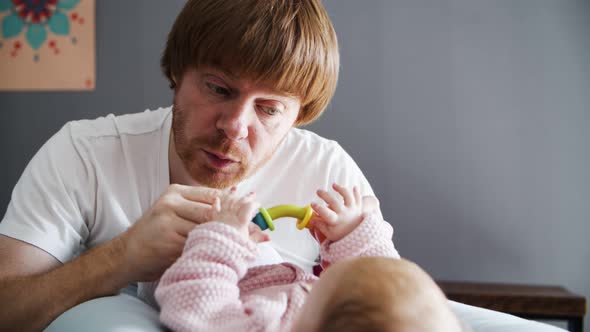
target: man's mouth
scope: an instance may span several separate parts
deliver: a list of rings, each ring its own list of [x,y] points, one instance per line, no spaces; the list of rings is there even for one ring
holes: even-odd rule
[[[207,157],[211,164],[218,168],[222,168],[238,162],[238,161],[229,156],[224,155],[213,152],[210,152],[206,150],[203,150],[203,151]]]

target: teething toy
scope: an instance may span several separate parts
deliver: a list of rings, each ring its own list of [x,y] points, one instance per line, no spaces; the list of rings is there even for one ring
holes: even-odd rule
[[[263,230],[270,229],[272,232],[275,228],[273,220],[284,217],[293,217],[297,219],[296,227],[300,230],[306,228],[311,229],[309,222],[315,215],[310,205],[303,207],[292,205],[279,205],[268,209],[262,208],[259,209],[260,212],[252,219],[252,222],[258,225]]]

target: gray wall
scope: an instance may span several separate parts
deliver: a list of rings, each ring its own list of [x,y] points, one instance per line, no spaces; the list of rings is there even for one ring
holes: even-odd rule
[[[339,140],[361,166],[381,199],[384,214],[395,227],[395,242],[402,254],[418,262],[438,278],[563,285],[590,298],[590,99],[590,1],[556,0],[436,0],[330,1],[325,2],[335,25],[341,45],[342,69],[337,94],[329,111],[312,128],[326,136]]]
[[[167,82],[160,73],[159,60],[167,34],[175,18],[185,1],[129,1],[99,0],[96,7],[97,67],[96,90],[92,92],[0,93],[0,147],[3,157],[0,175],[0,213],[3,215],[10,198],[11,191],[27,163],[40,146],[67,121],[84,118],[94,118],[111,113],[118,114],[137,112],[170,104],[172,96]]]
[[[383,1],[327,0],[326,5],[338,32],[342,57],[342,69],[337,94],[327,113],[309,128],[341,142],[365,172],[382,202],[384,215],[396,228],[395,241],[402,255],[418,262],[437,278],[547,284],[561,284],[590,298],[590,132],[590,53],[590,0],[415,0]],[[0,93],[2,170],[0,177],[0,206],[5,209],[11,190],[29,159],[45,140],[67,120],[138,111],[170,104],[170,92],[159,72],[158,61],[166,34],[183,1],[127,1],[99,0],[97,7],[97,90],[90,93]]]

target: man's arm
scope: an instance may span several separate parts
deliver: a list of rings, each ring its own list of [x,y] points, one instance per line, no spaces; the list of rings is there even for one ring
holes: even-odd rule
[[[195,225],[209,220],[210,205],[219,192],[213,189],[176,185],[171,185],[168,189],[158,200],[135,224],[122,234],[112,240],[94,248],[75,259],[62,265],[52,256],[32,245],[0,235],[0,303],[6,304],[0,312],[0,325],[8,330],[33,331],[42,329],[63,312],[80,303],[97,297],[114,294],[129,283],[136,281],[151,281],[157,279],[181,254],[186,238]]]
[[[129,279],[125,272],[122,253],[123,249],[120,237],[93,249],[81,256],[65,264],[60,263],[57,259],[40,249],[24,242],[0,235],[0,267],[0,303],[4,304],[0,314],[0,320],[3,331],[38,331],[44,328],[59,315],[70,308],[82,302],[98,297],[114,294],[128,283]]]

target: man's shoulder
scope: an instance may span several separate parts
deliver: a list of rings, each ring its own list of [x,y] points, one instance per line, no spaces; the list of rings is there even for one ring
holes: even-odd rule
[[[94,119],[88,119],[72,121],[68,122],[65,127],[69,129],[71,135],[74,140],[81,139],[88,139],[106,137],[119,137],[123,135],[140,135],[152,133],[162,129],[166,119],[170,113],[171,107],[166,108],[161,108],[154,110],[146,110],[142,112],[119,115],[110,114]]]
[[[289,132],[282,147],[283,151],[289,153],[305,153],[324,154],[345,153],[344,151],[338,142],[334,140],[325,138],[309,130],[298,128],[292,128]]]
[[[306,173],[311,176],[316,173],[323,174],[326,172],[333,174],[341,173],[347,176],[353,173],[358,174],[362,174],[356,163],[350,154],[335,140],[325,138],[311,131],[297,128],[292,128],[274,159],[284,168],[294,167],[294,170],[300,169],[302,165],[305,165]],[[273,166],[277,167],[277,163]]]

